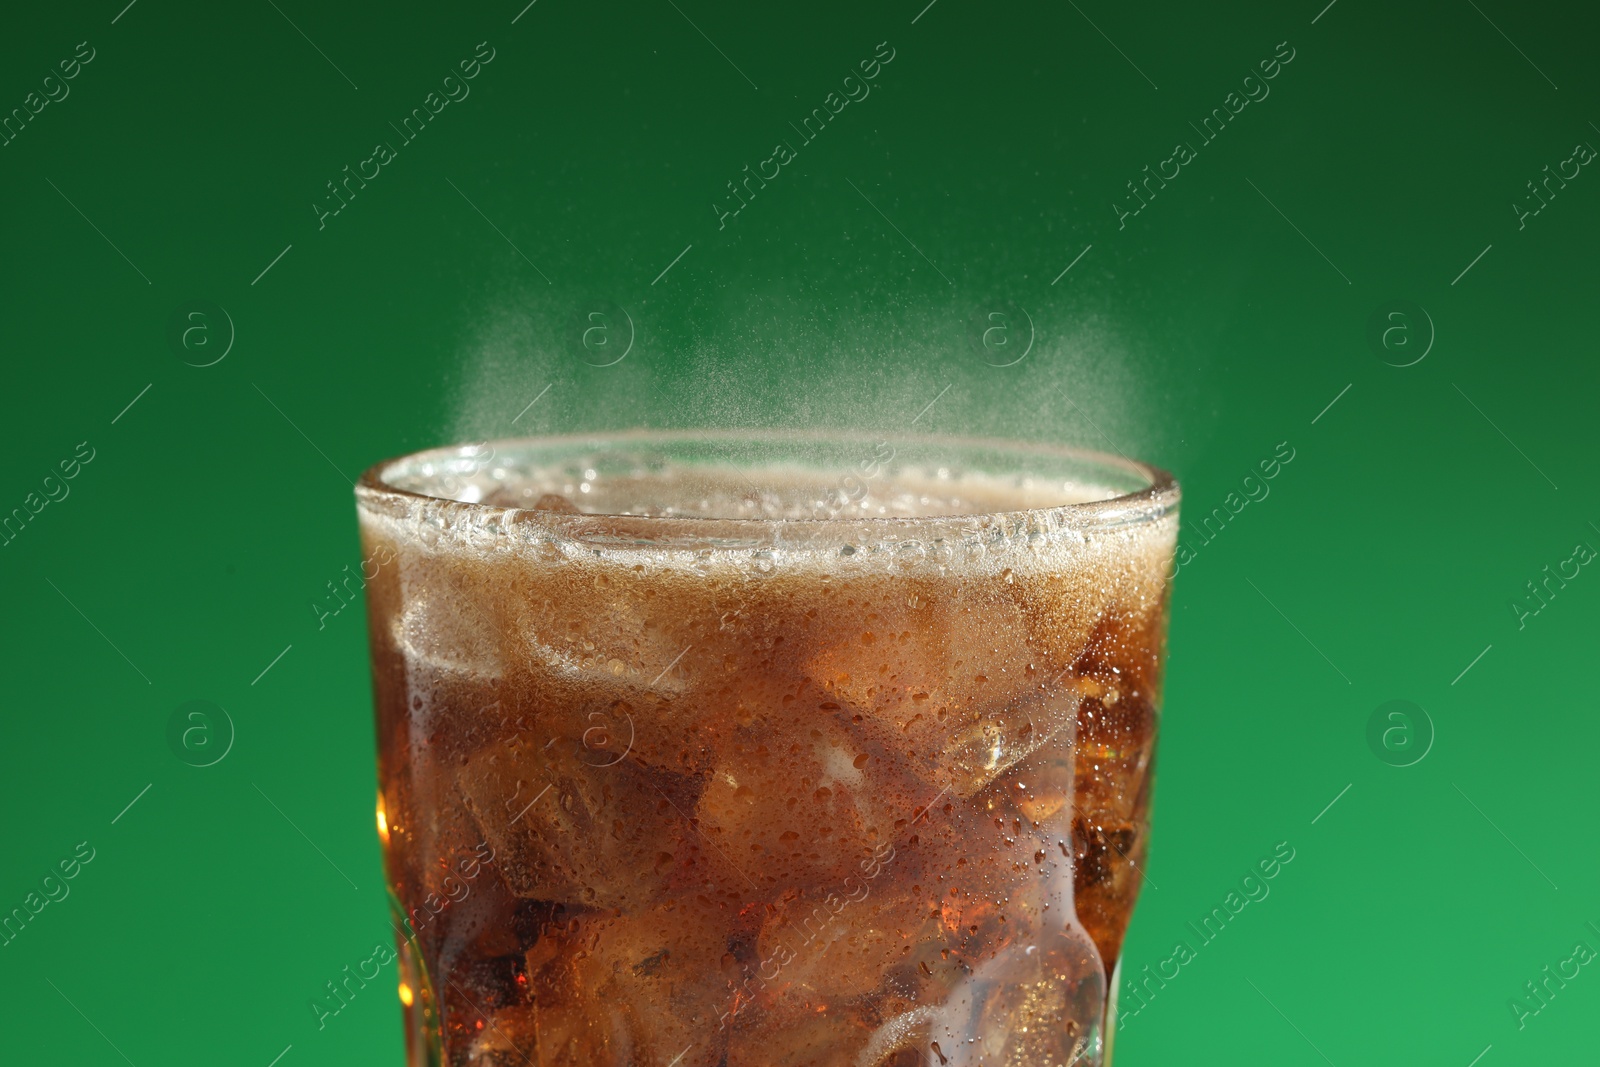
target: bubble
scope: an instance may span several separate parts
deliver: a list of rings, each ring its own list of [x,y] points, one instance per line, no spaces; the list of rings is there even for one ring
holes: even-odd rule
[[[897,566],[903,569],[909,569],[917,567],[927,559],[928,553],[927,547],[920,541],[916,540],[901,542],[895,549],[894,561]]]

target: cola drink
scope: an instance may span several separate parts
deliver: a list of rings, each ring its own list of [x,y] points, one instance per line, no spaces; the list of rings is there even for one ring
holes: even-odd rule
[[[379,822],[399,948],[409,1065],[738,1067],[1105,1064],[1109,1055],[1108,995],[1144,865],[1179,490],[1164,471],[1089,452],[979,441],[876,440],[847,434],[635,434],[607,438],[512,441],[420,453],[373,467],[357,487],[365,558],[383,561],[366,583],[378,729]]]

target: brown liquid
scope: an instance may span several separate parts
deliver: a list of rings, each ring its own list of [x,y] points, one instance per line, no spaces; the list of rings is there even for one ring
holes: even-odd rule
[[[595,549],[524,528],[488,543],[362,509],[367,555],[386,562],[368,586],[378,713],[381,801],[388,880],[411,937],[401,943],[412,1064],[791,1067],[829,1065],[1100,1063],[1107,984],[1138,890],[1146,848],[1173,518],[1111,533],[1009,531],[921,554],[814,546],[787,552]]]

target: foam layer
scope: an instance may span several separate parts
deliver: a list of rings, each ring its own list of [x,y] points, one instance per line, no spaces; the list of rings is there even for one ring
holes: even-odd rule
[[[367,477],[358,491],[368,536],[427,554],[465,550],[468,556],[511,557],[573,562],[622,552],[633,563],[762,575],[785,569],[792,557],[833,558],[858,570],[932,567],[974,574],[1008,568],[1082,571],[1170,553],[1175,533],[1176,489],[1141,494],[1149,479],[1111,464],[1079,463],[1092,477],[1066,477],[1061,457],[1044,456],[1045,474],[997,474],[896,457],[892,449],[831,468],[770,463],[686,461],[648,450],[545,455],[514,441],[495,448],[444,450],[399,461]]]
[[[533,508],[545,497],[559,496],[582,514],[631,516],[787,520],[846,517],[942,517],[1037,509],[1107,500],[1120,494],[1112,487],[1083,482],[951,472],[950,468],[870,474],[849,470],[833,473],[793,466],[744,469],[729,465],[662,464],[649,472],[608,473],[594,467],[564,466],[530,471],[493,467],[478,473],[437,470],[393,478],[397,487],[428,496],[500,507]]]

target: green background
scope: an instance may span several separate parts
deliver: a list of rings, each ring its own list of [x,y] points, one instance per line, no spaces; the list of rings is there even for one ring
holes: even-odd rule
[[[6,513],[87,440],[95,458],[0,553],[6,619],[0,911],[17,907],[82,840],[96,857],[0,954],[0,1012],[8,1063],[330,1065],[400,1062],[399,1009],[384,978],[318,1031],[309,1000],[389,936],[375,832],[370,693],[360,606],[319,621],[312,606],[359,556],[349,480],[378,458],[455,439],[641,425],[841,425],[1012,436],[1118,448],[1179,473],[1193,558],[1177,578],[1153,853],[1125,961],[1155,965],[1281,841],[1296,859],[1118,1035],[1118,1063],[1552,1064],[1592,1054],[1600,975],[1587,966],[1520,1029],[1508,1002],[1582,941],[1600,950],[1593,685],[1600,582],[1585,569],[1521,625],[1511,603],[1583,542],[1600,547],[1593,438],[1599,177],[1591,165],[1518,228],[1527,183],[1600,138],[1594,9],[1490,0],[1202,5],[896,3],[756,9],[720,1],[418,5],[111,1],[10,11],[0,48],[0,109],[16,108],[85,39],[96,56],[0,153]],[[323,229],[312,206],[483,40],[495,59]],[[895,59],[724,229],[712,207],[884,40]],[[225,707],[237,734],[223,760],[193,768],[168,744],[168,720],[190,699]],[[1395,698],[1426,708],[1434,738],[1420,763],[1391,767],[1367,743],[1368,718]],[[1191,130],[1285,40],[1295,57],[1211,144]],[[1194,526],[1282,442],[1296,458],[1207,544]],[[575,342],[573,317],[615,304],[633,321],[633,346],[620,363]],[[1111,205],[1182,139],[1199,153],[1124,229]],[[235,338],[219,363],[229,327],[213,314],[187,350],[167,340],[173,312],[199,298],[225,308]],[[1417,304],[1386,348],[1368,342],[1368,320],[1395,299]],[[1008,332],[971,341],[998,308]]]

